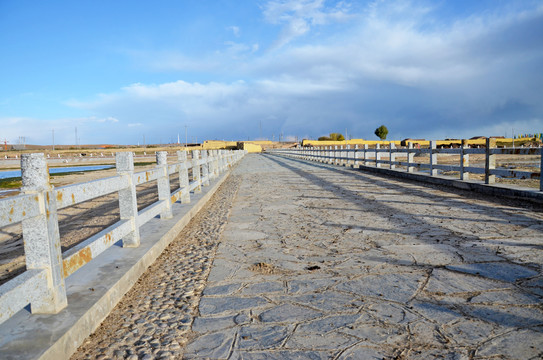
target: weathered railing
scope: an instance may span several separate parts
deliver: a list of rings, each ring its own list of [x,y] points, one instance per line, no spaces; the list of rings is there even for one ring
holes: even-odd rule
[[[540,191],[543,191],[543,177],[541,177],[541,168],[543,164],[542,148],[499,148],[495,146],[495,139],[487,139],[485,148],[471,148],[467,146],[467,142],[463,141],[460,148],[436,148],[436,141],[430,141],[430,148],[414,148],[411,142],[407,148],[396,148],[393,142],[388,148],[381,148],[378,143],[372,150],[366,145],[360,148],[357,144],[352,150],[348,145],[344,148],[336,146],[332,147],[315,147],[296,149],[278,149],[271,152],[298,158],[340,165],[348,164],[358,167],[359,165],[380,167],[387,166],[392,169],[402,165],[406,171],[411,173],[416,170],[427,170],[431,176],[437,176],[439,170],[443,171],[458,172],[460,180],[469,180],[470,173],[477,174],[484,174],[484,183],[489,184],[495,183],[496,176],[508,178],[531,179],[540,178]],[[534,172],[500,168],[496,168],[496,155],[540,155],[540,172]],[[459,165],[439,164],[438,159],[439,154],[460,155]],[[484,155],[484,167],[470,166],[470,157],[474,154]],[[428,162],[415,162],[415,156],[427,155]],[[398,159],[399,155],[403,155],[403,162]]]
[[[21,159],[22,181],[21,195],[0,200],[0,228],[11,224],[22,223],[26,271],[0,286],[0,324],[30,303],[31,313],[56,313],[67,306],[67,300],[64,279],[89,262],[116,242],[122,240],[123,247],[138,247],[140,243],[139,228],[157,215],[162,219],[172,218],[172,204],[178,201],[190,203],[190,192],[201,193],[201,188],[225,171],[244,156],[245,151],[207,150],[193,150],[191,160],[187,160],[187,152],[178,151],[176,164],[167,164],[167,152],[156,152],[157,166],[152,170],[134,173],[133,152],[116,152],[116,176],[54,189],[50,184],[45,154],[24,154]],[[118,193],[120,217],[119,221],[63,253],[61,251],[57,210],[116,192]],[[136,186],[157,180],[158,201],[138,212]],[[179,176],[179,188],[171,194],[169,181],[172,174]],[[189,168],[193,176],[189,180]]]

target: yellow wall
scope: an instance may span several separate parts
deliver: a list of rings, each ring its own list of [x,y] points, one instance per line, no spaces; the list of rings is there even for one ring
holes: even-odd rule
[[[210,140],[206,140],[202,145],[203,150],[204,149],[229,149],[236,148],[237,146],[237,142],[233,141],[226,141]]]
[[[353,140],[339,141],[327,141],[307,140],[303,140],[302,146],[329,146],[362,145],[367,144],[371,147],[375,147],[376,144],[387,145],[393,143],[397,146],[401,146],[401,141],[375,141],[360,139],[351,139]],[[512,147],[513,143],[513,139],[509,138],[496,138],[496,146]],[[436,140],[436,146],[451,145],[455,144],[460,146],[463,140]],[[473,140],[467,140],[468,145],[477,145],[486,146],[486,139],[475,139]],[[412,142],[421,146],[427,147],[430,145],[430,141],[426,140],[418,140],[414,139]],[[519,146],[527,142],[533,141],[533,138],[519,140],[515,138],[514,142],[515,146]]]
[[[367,144],[370,146],[374,146],[377,144],[383,145],[387,145],[394,142],[396,146],[400,146],[401,141],[375,141],[360,139],[350,139],[352,140],[336,141],[329,141],[307,140],[303,140],[302,145],[305,146],[334,146],[357,145],[362,145]]]
[[[239,149],[248,151],[250,153],[258,153],[262,152],[262,148],[260,145],[244,142],[242,143],[240,143]]]

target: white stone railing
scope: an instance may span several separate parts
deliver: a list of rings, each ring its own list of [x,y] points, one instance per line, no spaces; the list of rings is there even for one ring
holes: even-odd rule
[[[458,172],[460,180],[469,180],[470,173],[477,174],[484,174],[484,184],[494,184],[496,176],[510,178],[529,179],[540,178],[540,191],[543,191],[543,177],[541,177],[541,168],[543,164],[542,148],[496,148],[494,139],[487,139],[485,148],[471,148],[467,145],[467,141],[463,140],[460,148],[436,148],[436,141],[430,141],[430,148],[414,148],[411,142],[407,148],[396,148],[393,142],[388,148],[381,148],[378,143],[375,148],[370,149],[367,144],[360,148],[356,144],[354,148],[347,147],[330,146],[289,149],[276,149],[269,152],[297,158],[339,165],[366,166],[382,167],[386,166],[390,169],[394,169],[398,166],[404,166],[406,172],[412,173],[416,170],[429,170],[430,176],[437,176],[439,170],[444,171]],[[534,172],[500,168],[496,168],[496,156],[501,154],[518,155],[540,155],[540,172]],[[438,154],[456,155],[460,156],[458,165],[438,164]],[[470,158],[472,154],[484,154],[484,167],[470,166]],[[428,162],[415,162],[415,156],[427,154]],[[387,156],[385,160],[383,155]]]
[[[21,158],[22,184],[21,195],[0,200],[0,227],[22,223],[26,271],[0,286],[0,324],[29,304],[32,313],[56,313],[67,306],[67,300],[64,279],[89,262],[116,242],[122,240],[122,247],[138,247],[140,243],[139,228],[158,214],[162,220],[172,218],[172,204],[178,201],[190,203],[190,191],[197,193],[212,180],[227,170],[245,155],[246,151],[206,150],[193,150],[191,160],[187,160],[187,152],[177,150],[177,161],[173,164],[167,164],[167,151],[156,152],[157,166],[152,170],[135,173],[132,152],[116,152],[116,176],[84,183],[55,188],[50,185],[45,154],[23,154]],[[116,192],[119,199],[120,221],[112,225],[65,252],[61,252],[57,210]],[[158,201],[138,212],[136,186],[153,180],[157,180]],[[170,177],[173,173],[179,177],[179,188],[172,193],[170,189]],[[189,169],[193,170],[189,179]]]

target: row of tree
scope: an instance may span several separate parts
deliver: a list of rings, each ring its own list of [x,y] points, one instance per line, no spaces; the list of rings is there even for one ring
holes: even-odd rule
[[[317,139],[320,141],[341,141],[345,140],[345,138],[342,134],[338,133],[330,133],[329,136],[322,136]],[[386,126],[382,125],[376,129],[374,133],[378,137],[382,140],[385,140],[388,134],[388,130]]]

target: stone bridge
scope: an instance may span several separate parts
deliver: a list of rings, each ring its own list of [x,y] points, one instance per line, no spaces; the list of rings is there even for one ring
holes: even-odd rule
[[[212,200],[147,271],[91,337],[71,356],[75,359],[152,359],[156,358],[223,359],[536,359],[543,357],[543,208],[540,204],[479,194],[473,192],[389,177],[343,167],[266,154],[244,156]]]

